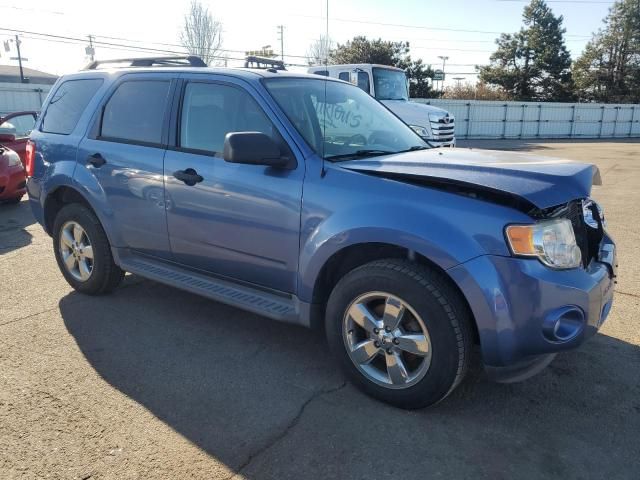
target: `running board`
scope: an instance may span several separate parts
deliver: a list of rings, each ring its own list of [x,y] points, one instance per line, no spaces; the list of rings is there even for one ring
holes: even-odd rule
[[[118,249],[118,263],[123,270],[171,286],[223,303],[280,321],[300,324],[299,303],[296,296],[289,298],[280,296],[244,285],[240,285],[229,281],[217,279],[160,261],[140,256]]]

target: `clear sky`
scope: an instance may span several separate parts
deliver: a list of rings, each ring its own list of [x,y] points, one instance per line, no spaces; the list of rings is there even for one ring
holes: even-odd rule
[[[525,1],[514,0],[329,0],[329,36],[340,44],[356,35],[395,41],[410,41],[412,58],[422,58],[427,64],[440,65],[439,55],[449,56],[447,71],[449,81],[457,76],[472,80],[473,65],[487,63],[499,32],[513,32],[519,30]],[[0,27],[84,39],[90,34],[95,35],[98,41],[123,45],[179,51],[179,32],[190,0],[155,1],[115,0],[0,0]],[[232,0],[203,0],[223,26],[223,48],[231,50],[229,65],[240,64],[232,58],[244,57],[243,51],[270,45],[279,53],[277,25],[284,25],[284,44],[285,60],[289,63],[305,64],[304,56],[310,43],[326,30],[326,0],[293,1],[289,0],[252,1]],[[25,66],[57,74],[78,70],[88,61],[84,43],[66,39],[48,40],[33,34],[25,34],[21,36],[23,56],[29,58]],[[600,27],[612,1],[602,0],[549,0],[549,4],[556,13],[564,16],[567,33],[567,44],[575,59],[580,53],[592,33]],[[112,58],[148,55],[152,52],[128,50],[116,46],[96,45],[96,58]],[[14,49],[8,54],[0,44],[0,64],[17,64],[9,58],[16,55]],[[0,29],[0,41],[12,39],[12,32]]]

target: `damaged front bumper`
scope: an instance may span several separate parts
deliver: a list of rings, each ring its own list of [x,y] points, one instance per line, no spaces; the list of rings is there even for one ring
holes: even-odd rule
[[[573,349],[595,334],[607,317],[611,309],[616,272],[615,243],[606,234],[601,242],[599,255],[587,267],[568,270],[552,270],[536,260],[495,256],[480,256],[447,271],[465,295],[476,320],[484,363],[490,376],[496,381],[512,381],[521,380],[536,373],[546,366],[557,352]]]

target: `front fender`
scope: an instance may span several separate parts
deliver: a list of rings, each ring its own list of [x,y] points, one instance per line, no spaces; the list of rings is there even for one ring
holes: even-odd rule
[[[334,254],[353,245],[369,243],[383,243],[412,250],[426,257],[445,270],[476,256],[482,255],[489,251],[505,253],[504,241],[500,242],[488,235],[483,235],[483,229],[469,224],[462,224],[454,217],[447,221],[446,217],[434,215],[427,218],[423,209],[412,208],[410,204],[400,206],[387,203],[362,205],[358,208],[340,210],[322,220],[317,217],[311,217],[303,227],[303,242],[300,254],[298,296],[305,301],[311,301],[314,285],[323,266]]]

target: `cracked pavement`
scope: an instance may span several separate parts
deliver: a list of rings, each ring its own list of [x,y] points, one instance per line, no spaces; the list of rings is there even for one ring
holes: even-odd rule
[[[640,332],[637,316],[640,306],[640,212],[639,142],[473,142],[477,148],[515,148],[542,154],[588,160],[600,165],[605,186],[594,188],[594,196],[605,206],[609,227],[619,246],[619,291],[611,316],[599,334],[577,351],[561,354],[543,373],[521,384],[492,385],[477,368],[449,398],[430,410],[404,411],[385,406],[359,393],[343,378],[319,334],[270,320],[130,275],[112,296],[88,297],[72,292],[58,271],[47,236],[33,220],[26,200],[17,206],[0,205],[0,271],[4,277],[0,289],[0,479],[154,479],[177,478],[238,479],[526,478],[636,478],[640,469]]]

